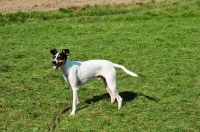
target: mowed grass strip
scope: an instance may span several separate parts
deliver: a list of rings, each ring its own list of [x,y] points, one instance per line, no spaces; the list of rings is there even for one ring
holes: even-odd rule
[[[106,59],[119,64],[123,65],[128,69],[138,74],[140,77],[134,78],[124,73],[121,69],[117,69],[117,79],[118,91],[124,100],[124,104],[120,110],[117,109],[117,103],[111,104],[109,96],[104,87],[102,80],[94,79],[87,84],[79,87],[79,95],[81,103],[77,107],[77,114],[69,118],[70,110],[61,115],[61,121],[56,128],[57,131],[181,131],[187,131],[196,132],[200,130],[200,92],[199,88],[200,84],[200,74],[199,67],[200,51],[199,2],[195,0],[191,2],[178,0],[155,3],[131,5],[105,6],[88,7],[83,10],[83,7],[66,9],[60,9],[60,12],[54,13],[46,13],[42,12],[26,13],[21,12],[1,15],[0,40],[1,51],[0,80],[0,86],[1,90],[0,95],[0,131],[47,131],[59,111],[68,104],[72,104],[72,91],[69,85],[65,83],[60,70],[53,70],[51,62],[52,57],[48,51],[56,47],[59,51],[63,48],[69,48],[70,52],[69,59],[83,61],[91,59]],[[9,19],[11,15],[14,19]]]

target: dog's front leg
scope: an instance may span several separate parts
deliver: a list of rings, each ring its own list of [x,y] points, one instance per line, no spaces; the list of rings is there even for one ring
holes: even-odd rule
[[[76,105],[78,105],[80,103],[78,94],[78,90],[77,89],[77,94]]]
[[[78,97],[78,88],[72,88],[73,92],[73,100],[72,111],[70,115],[71,116],[75,114],[76,110],[76,104],[79,102]]]
[[[79,102],[78,95],[78,82],[77,69],[76,68],[72,68],[70,73],[69,74],[68,79],[73,91],[73,98],[72,111],[70,115],[71,116],[75,114],[76,110],[76,106]]]

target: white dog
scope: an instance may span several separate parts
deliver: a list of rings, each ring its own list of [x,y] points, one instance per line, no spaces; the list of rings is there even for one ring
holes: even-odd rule
[[[74,115],[76,111],[76,106],[79,102],[78,95],[78,86],[86,83],[90,80],[95,77],[102,78],[106,88],[111,98],[111,100],[112,104],[117,98],[118,104],[118,109],[121,107],[122,103],[122,99],[118,93],[116,85],[116,72],[114,67],[120,68],[122,69],[128,74],[132,76],[137,77],[137,74],[134,73],[128,70],[123,66],[116,64],[106,60],[91,60],[83,62],[73,61],[70,60],[66,57],[70,54],[68,49],[63,49],[62,52],[57,52],[56,48],[55,50],[50,50],[50,52],[53,56],[53,61],[52,61],[54,70],[55,69],[60,68],[60,70],[61,70],[65,80],[71,85],[73,92],[73,100],[72,111],[70,115]]]

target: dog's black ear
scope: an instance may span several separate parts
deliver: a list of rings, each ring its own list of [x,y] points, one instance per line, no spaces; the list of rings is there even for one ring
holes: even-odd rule
[[[58,52],[57,51],[56,49],[52,49],[54,50],[50,50],[50,52],[53,56],[54,55]]]
[[[62,53],[68,56],[69,54],[69,49],[62,49]]]

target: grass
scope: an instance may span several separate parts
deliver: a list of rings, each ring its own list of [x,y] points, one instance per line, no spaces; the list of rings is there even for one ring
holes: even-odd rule
[[[103,86],[103,82],[95,79],[87,84],[80,87],[79,94],[81,103],[78,107],[77,114],[69,118],[70,110],[61,115],[61,122],[56,126],[56,131],[166,131],[189,132],[200,131],[200,92],[199,88],[200,84],[200,72],[199,68],[200,62],[200,48],[199,41],[200,29],[199,24],[200,18],[199,13],[199,1],[176,0],[157,3],[112,6],[108,5],[103,6],[85,7],[75,7],[67,9],[60,9],[58,13],[33,12],[26,13],[20,12],[0,15],[0,43],[1,49],[0,82],[0,131],[47,131],[57,113],[65,106],[72,103],[72,92],[70,86],[66,84],[59,70],[53,71],[51,61],[52,57],[48,51],[56,47],[59,51],[63,48],[70,48],[70,54],[69,58],[73,60],[106,59],[116,63],[124,65],[128,69],[140,75],[140,78],[133,78],[125,74],[121,69],[116,69],[118,74],[117,79],[118,91],[124,100],[124,104],[120,110],[117,110],[117,103],[111,104],[110,99]]]

